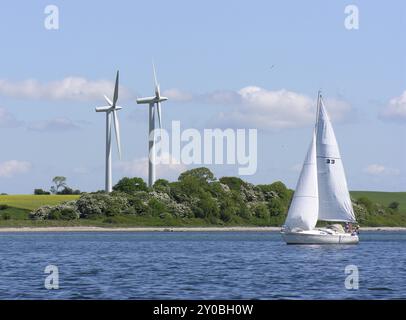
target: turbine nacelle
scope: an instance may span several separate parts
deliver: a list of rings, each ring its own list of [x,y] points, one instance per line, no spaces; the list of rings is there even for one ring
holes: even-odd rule
[[[123,108],[120,106],[114,106],[116,107],[108,106],[104,106],[100,107],[96,107],[95,110],[97,112],[110,112],[116,110],[120,110]]]
[[[153,97],[149,97],[139,98],[136,100],[137,104],[152,104],[162,102],[168,100],[168,98],[166,97],[161,96],[159,97],[155,96]]]

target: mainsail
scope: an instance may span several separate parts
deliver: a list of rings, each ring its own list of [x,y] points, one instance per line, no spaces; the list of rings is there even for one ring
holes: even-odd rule
[[[318,216],[319,220],[330,221],[355,222],[355,217],[348,189],[337,141],[328,115],[320,96],[319,102],[318,115],[316,127],[316,134],[317,166],[319,206]]]
[[[317,173],[316,148],[316,136],[314,131],[313,133],[313,137],[306,156],[300,175],[293,197],[288,213],[287,218],[285,222],[285,226],[291,229],[294,228],[300,228],[304,230],[312,230],[316,225],[318,217],[318,196]]]

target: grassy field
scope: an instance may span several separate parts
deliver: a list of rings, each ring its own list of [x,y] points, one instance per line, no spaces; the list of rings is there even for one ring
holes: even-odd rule
[[[351,191],[351,196],[353,199],[357,199],[361,197],[365,197],[369,199],[373,202],[375,203],[379,203],[387,207],[390,203],[395,201],[399,203],[399,212],[406,213],[406,192],[386,192],[364,191]]]
[[[46,205],[55,205],[65,201],[68,201],[77,199],[80,197],[77,195],[0,195],[0,204],[6,204],[11,207],[21,209],[34,210],[41,206]]]

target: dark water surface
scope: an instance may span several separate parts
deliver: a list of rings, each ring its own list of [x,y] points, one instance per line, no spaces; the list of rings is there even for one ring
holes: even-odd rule
[[[0,299],[223,299],[346,299],[377,299],[406,298],[406,232],[365,232],[360,235],[361,243],[355,246],[334,245],[322,246],[287,246],[276,232],[144,232],[130,233],[122,232],[56,233],[0,233]],[[53,264],[59,268],[59,290],[46,290],[43,283],[48,275],[44,273],[45,266]],[[347,290],[344,284],[346,276],[344,268],[348,265],[356,265],[359,271],[359,290]]]

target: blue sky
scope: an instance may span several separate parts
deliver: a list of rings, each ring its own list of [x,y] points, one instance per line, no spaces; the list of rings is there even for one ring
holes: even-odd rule
[[[123,161],[119,162],[114,152],[114,181],[125,175],[145,175],[143,161],[147,154],[147,107],[135,104],[135,96],[153,94],[151,60],[155,60],[161,89],[171,98],[163,107],[163,124],[167,129],[173,120],[180,120],[182,128],[209,128],[222,127],[258,129],[258,169],[255,175],[242,178],[254,183],[269,183],[280,179],[293,189],[311,136],[313,104],[319,88],[323,90],[327,107],[332,113],[350,190],[369,190],[406,191],[406,44],[404,40],[406,5],[404,1],[373,2],[369,1],[156,1],[2,1],[0,13],[0,38],[2,42],[0,65],[0,192],[15,193],[30,193],[36,187],[49,188],[53,175],[65,175],[72,187],[88,190],[102,189],[104,181],[104,116],[94,113],[94,107],[104,104],[102,94],[111,96],[110,83],[114,80],[115,70],[120,69],[121,92],[119,102],[124,108],[120,113],[123,149]],[[44,9],[49,3],[59,7],[59,30],[47,30],[44,26]],[[347,30],[344,26],[344,8],[350,4],[358,5],[359,13],[359,30]],[[238,174],[236,166],[211,166],[217,176]],[[162,168],[161,176],[171,179],[178,177],[177,168]],[[290,125],[278,125],[278,120],[288,121]]]

